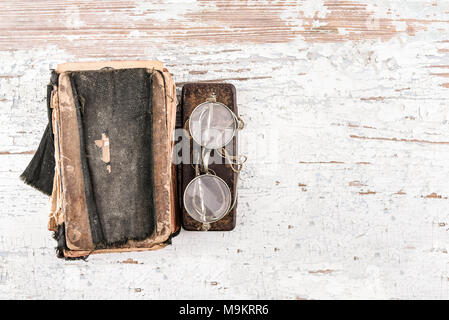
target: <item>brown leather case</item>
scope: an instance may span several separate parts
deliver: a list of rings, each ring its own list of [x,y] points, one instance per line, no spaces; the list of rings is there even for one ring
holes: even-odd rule
[[[210,97],[212,93],[215,93],[217,102],[221,102],[231,109],[236,114],[238,114],[236,99],[236,92],[235,88],[232,84],[222,83],[186,83],[182,89],[182,101],[181,112],[183,125],[189,118],[191,113],[195,107],[204,102]],[[182,213],[182,225],[185,230],[194,231],[205,231],[203,224],[191,218],[185,209],[182,203],[182,195],[189,182],[195,177],[195,171],[190,163],[184,163],[179,165],[179,169],[181,188],[180,200]],[[234,199],[236,192],[237,174],[231,169],[229,164],[212,163],[208,167],[227,183],[231,190],[232,199]],[[236,206],[226,215],[221,220],[211,223],[207,231],[229,231],[234,229],[236,224]],[[237,145],[237,134],[225,149],[233,156],[238,154]],[[194,142],[190,139],[191,147],[192,151]],[[183,139],[189,138],[185,136]]]

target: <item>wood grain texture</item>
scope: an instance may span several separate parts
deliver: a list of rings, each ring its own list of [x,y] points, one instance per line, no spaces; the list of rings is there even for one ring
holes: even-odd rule
[[[449,239],[448,223],[449,115],[447,108],[449,93],[449,2],[436,0],[392,1],[168,1],[3,1],[0,13],[0,172],[0,298],[276,298],[303,299],[334,298],[428,298],[449,299],[448,247]],[[234,231],[221,233],[183,232],[165,249],[153,252],[112,254],[91,256],[88,262],[63,262],[56,259],[53,250],[54,242],[47,230],[48,198],[22,183],[18,178],[37,146],[46,122],[45,97],[50,68],[67,61],[99,60],[147,59],[163,60],[178,85],[186,82],[223,80],[236,85],[240,112],[247,124],[239,139],[239,150],[249,156],[239,189],[238,223]]]

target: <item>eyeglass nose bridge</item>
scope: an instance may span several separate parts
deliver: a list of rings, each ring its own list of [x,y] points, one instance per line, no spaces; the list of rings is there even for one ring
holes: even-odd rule
[[[201,153],[202,157],[202,159],[201,163],[202,163],[203,172],[208,173],[209,173],[209,162],[212,150],[204,148],[203,149]]]

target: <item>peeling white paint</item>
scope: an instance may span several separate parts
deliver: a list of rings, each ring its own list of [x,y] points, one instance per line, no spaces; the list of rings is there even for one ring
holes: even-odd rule
[[[303,13],[305,17],[313,18],[315,17],[319,18],[323,18],[327,16],[328,10],[327,6],[325,5],[325,1],[319,0],[321,1],[305,1],[301,4],[300,5],[300,9]]]
[[[66,19],[65,26],[70,29],[78,29],[86,25],[84,21],[80,19],[80,13],[78,8],[75,4],[71,6],[67,6],[64,11],[64,15],[62,16],[66,17]]]
[[[146,48],[129,47],[126,56],[107,56],[116,49],[113,39],[100,57],[93,48],[81,55],[60,43],[56,45],[41,44],[30,50],[0,49],[0,82],[0,151],[20,154],[1,154],[0,199],[3,204],[0,208],[0,298],[115,298],[120,299],[219,298],[319,298],[449,299],[448,263],[449,185],[446,175],[449,170],[449,126],[447,77],[449,61],[448,23],[433,22],[413,34],[399,33],[388,39],[318,42],[299,34],[291,41],[272,43],[235,41],[211,43],[193,38],[174,41],[167,38],[168,30],[155,33],[139,30],[129,32],[136,44],[145,39],[148,44]],[[49,208],[48,199],[20,181],[18,176],[33,156],[20,153],[36,149],[46,122],[45,97],[50,68],[61,62],[98,59],[162,59],[177,82],[226,79],[237,87],[239,112],[248,124],[240,137],[240,150],[250,157],[243,172],[239,193],[238,221],[236,231],[225,233],[183,232],[173,240],[173,245],[159,251],[90,256],[88,263],[57,260],[53,251],[54,243],[46,227]],[[394,2],[363,1],[378,20],[390,17],[448,20],[447,3],[440,1]],[[320,1],[318,5],[305,3],[284,9],[286,20],[301,27],[300,9],[310,16],[331,14]],[[169,18],[197,27],[197,22],[184,21],[186,12],[195,12],[197,4],[182,2],[180,9],[172,13],[160,3],[154,16]],[[392,21],[394,29],[404,31],[404,22]],[[335,36],[352,31],[344,27]],[[151,9],[144,5],[142,15]],[[121,263],[130,259],[139,263]]]
[[[183,15],[189,12],[193,12],[199,10],[200,8],[197,1],[193,0],[183,0],[182,2],[175,0],[164,0],[166,1],[155,2],[135,1],[135,9],[133,10],[134,16],[133,20],[146,19],[150,18],[157,21],[161,21],[181,19]],[[213,5],[207,5],[207,8],[213,8]]]

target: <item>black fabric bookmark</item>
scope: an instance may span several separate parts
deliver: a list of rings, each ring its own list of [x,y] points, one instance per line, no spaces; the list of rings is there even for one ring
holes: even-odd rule
[[[57,74],[53,71],[51,79],[51,83],[47,86],[47,107],[48,123],[45,129],[38,148],[29,164],[20,177],[25,183],[31,186],[49,196],[51,195],[53,187],[55,160],[55,154],[52,124],[51,93],[53,89],[53,85],[57,83]]]

